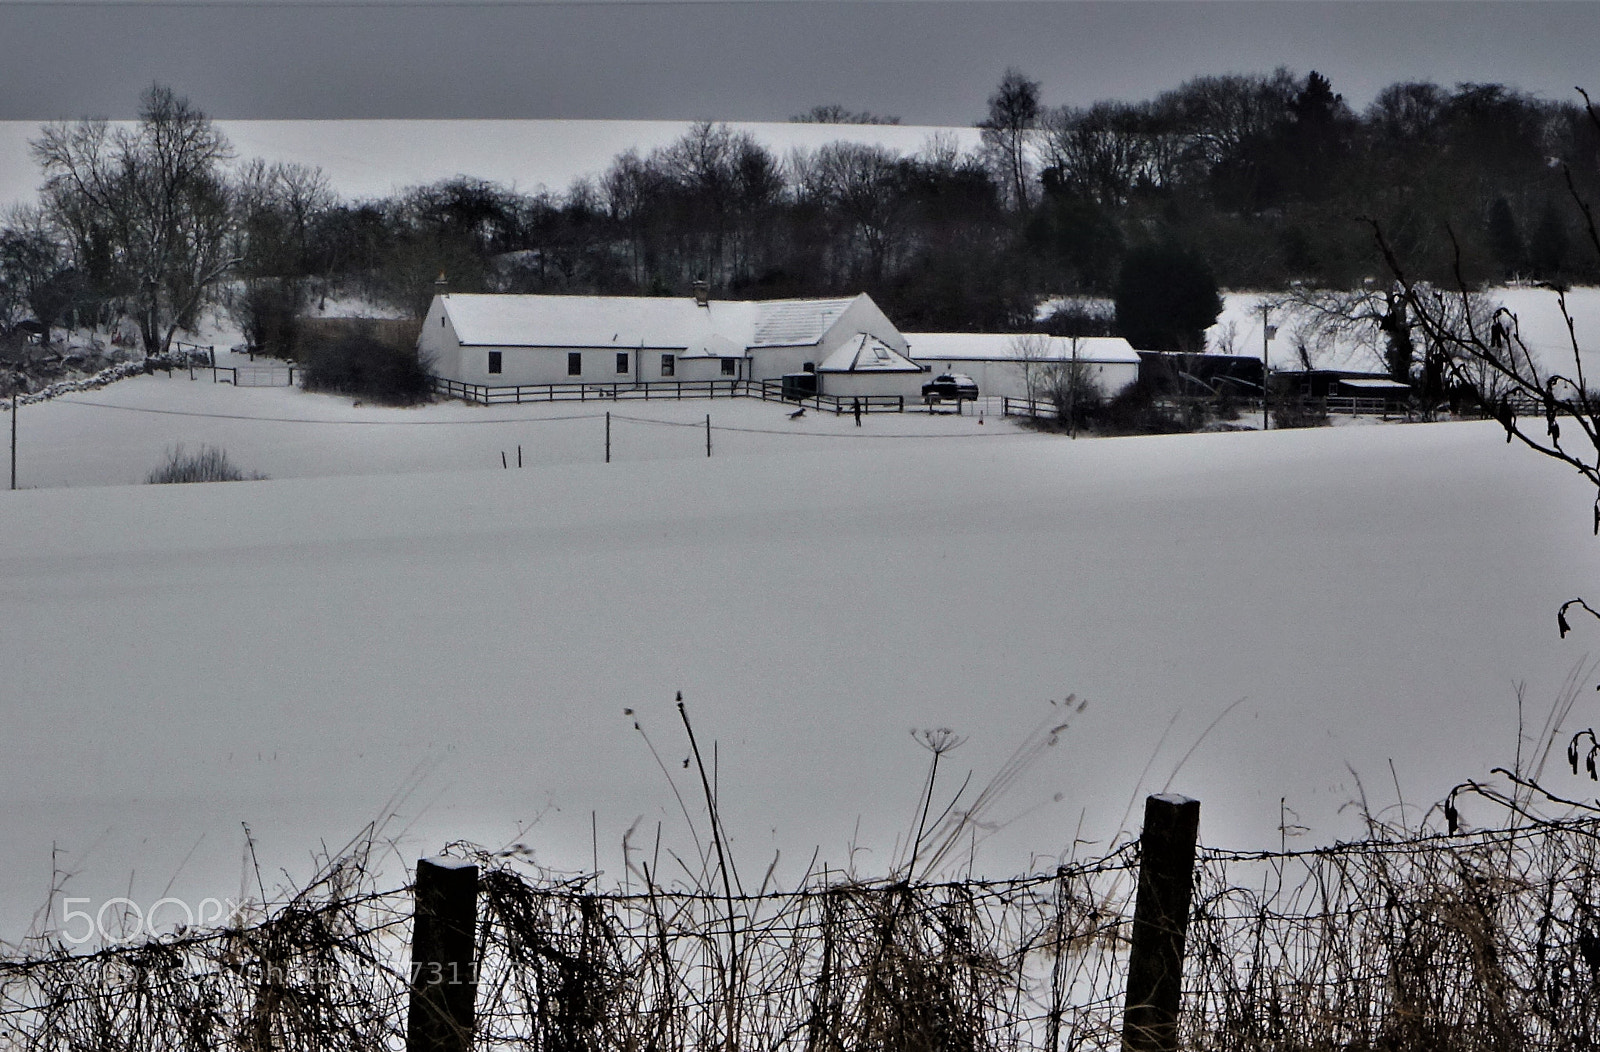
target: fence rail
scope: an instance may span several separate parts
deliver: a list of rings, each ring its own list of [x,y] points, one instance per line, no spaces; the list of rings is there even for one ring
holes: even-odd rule
[[[1323,401],[1326,413],[1333,414],[1358,416],[1365,415],[1378,415],[1385,419],[1397,413],[1404,415],[1404,408],[1398,409],[1391,400],[1380,397],[1328,396]]]
[[[667,399],[733,397],[740,394],[741,380],[703,380],[591,383],[562,383],[535,385],[477,385],[435,376],[433,390],[447,396],[484,404],[637,399]]]
[[[301,367],[292,365],[284,366],[210,366],[214,382],[230,383],[237,387],[264,387],[295,386],[295,372]]]
[[[1009,396],[1003,396],[1002,401],[1002,416],[1023,416],[1031,418],[1044,417],[1054,419],[1060,414],[1054,402]]]
[[[860,395],[796,394],[779,380],[752,380],[722,379],[596,383],[563,383],[528,385],[482,385],[434,377],[434,390],[441,394],[483,404],[516,404],[540,402],[643,399],[648,400],[730,397],[750,397],[768,401],[777,401],[841,415],[854,412],[858,403],[862,413],[905,412],[906,399],[899,395]]]
[[[858,407],[861,413],[906,412],[906,398],[901,395],[833,395],[822,393],[798,392],[781,381],[769,380],[744,381],[743,394],[766,401],[786,402],[801,407],[841,415],[854,413]]]

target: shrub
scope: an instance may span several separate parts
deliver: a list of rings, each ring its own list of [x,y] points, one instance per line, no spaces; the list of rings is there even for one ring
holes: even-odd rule
[[[1271,408],[1273,427],[1277,429],[1284,429],[1326,426],[1329,422],[1325,404],[1320,400],[1296,394],[1275,401]]]
[[[427,401],[432,395],[432,381],[428,362],[413,348],[396,346],[379,338],[373,329],[362,329],[331,337],[312,341],[307,349],[304,387],[308,390],[344,394],[388,405],[410,405]]]
[[[1109,434],[1164,434],[1198,430],[1204,423],[1203,410],[1197,420],[1189,406],[1172,399],[1163,399],[1153,384],[1142,380],[1125,388],[1106,403],[1100,413],[1100,426]]]
[[[196,453],[186,453],[182,444],[168,451],[166,463],[149,473],[146,481],[150,484],[163,484],[263,480],[267,476],[257,473],[246,474],[231,463],[224,449],[202,445]]]

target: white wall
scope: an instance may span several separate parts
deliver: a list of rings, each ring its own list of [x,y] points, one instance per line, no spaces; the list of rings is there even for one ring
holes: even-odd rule
[[[886,373],[859,372],[851,373],[819,373],[819,393],[843,397],[858,395],[903,395],[910,404],[920,400],[922,384],[931,378],[931,374],[902,372]]]
[[[933,367],[928,377],[946,372],[966,373],[976,381],[982,396],[1025,398],[1027,394],[1022,367],[1014,361],[976,360],[958,360],[918,358],[919,363]],[[1112,397],[1137,380],[1139,366],[1135,363],[1088,363],[1087,368],[1107,397]],[[1040,370],[1046,366],[1035,366]]]
[[[454,379],[460,379],[459,373],[462,366],[460,358],[460,347],[453,329],[444,311],[441,298],[435,297],[430,307],[418,337],[418,352],[432,362],[431,369],[434,375]]]
[[[823,337],[824,357],[844,342],[859,333],[871,334],[901,354],[909,354],[907,340],[870,297],[862,293],[855,299]]]
[[[805,363],[820,365],[826,355],[817,344],[798,347],[763,347],[751,349],[750,378],[758,380],[776,379],[786,374],[802,372]]]

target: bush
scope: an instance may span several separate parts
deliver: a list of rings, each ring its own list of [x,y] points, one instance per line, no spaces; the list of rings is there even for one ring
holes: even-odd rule
[[[181,444],[168,452],[166,462],[160,467],[150,472],[146,481],[150,484],[164,484],[263,480],[267,476],[257,473],[246,474],[230,462],[225,450],[204,445],[196,453],[186,453]]]
[[[1192,404],[1163,398],[1153,385],[1145,381],[1140,381],[1125,388],[1105,404],[1099,415],[1100,428],[1109,434],[1168,434],[1199,430],[1204,423],[1204,412]]]
[[[428,362],[414,348],[398,347],[379,338],[373,330],[360,330],[314,341],[308,345],[304,386],[306,390],[343,394],[388,405],[412,405],[429,400],[433,391]]]
[[[1296,394],[1275,401],[1271,408],[1273,427],[1277,429],[1287,429],[1326,426],[1329,422],[1325,404],[1320,400]]]

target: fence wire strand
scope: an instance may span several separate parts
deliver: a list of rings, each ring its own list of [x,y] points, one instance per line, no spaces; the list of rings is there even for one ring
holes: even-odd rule
[[[476,1047],[544,1052],[846,1052],[1007,1052],[1118,1049],[1139,853],[1136,842],[1102,859],[1016,880],[905,884],[815,879],[792,891],[743,896],[648,884],[642,893],[601,893],[486,852],[454,848],[480,865]],[[1298,852],[1246,853],[1200,850],[1185,960],[1180,1044],[1195,1050],[1445,1050],[1449,1052],[1567,1052],[1600,1047],[1600,825],[1574,820],[1458,835],[1387,839]],[[360,855],[333,863],[311,884],[228,928],[180,933],[136,945],[76,954],[57,937],[35,937],[0,962],[0,1047],[11,1049],[399,1049],[405,1041],[412,889],[381,890]]]

